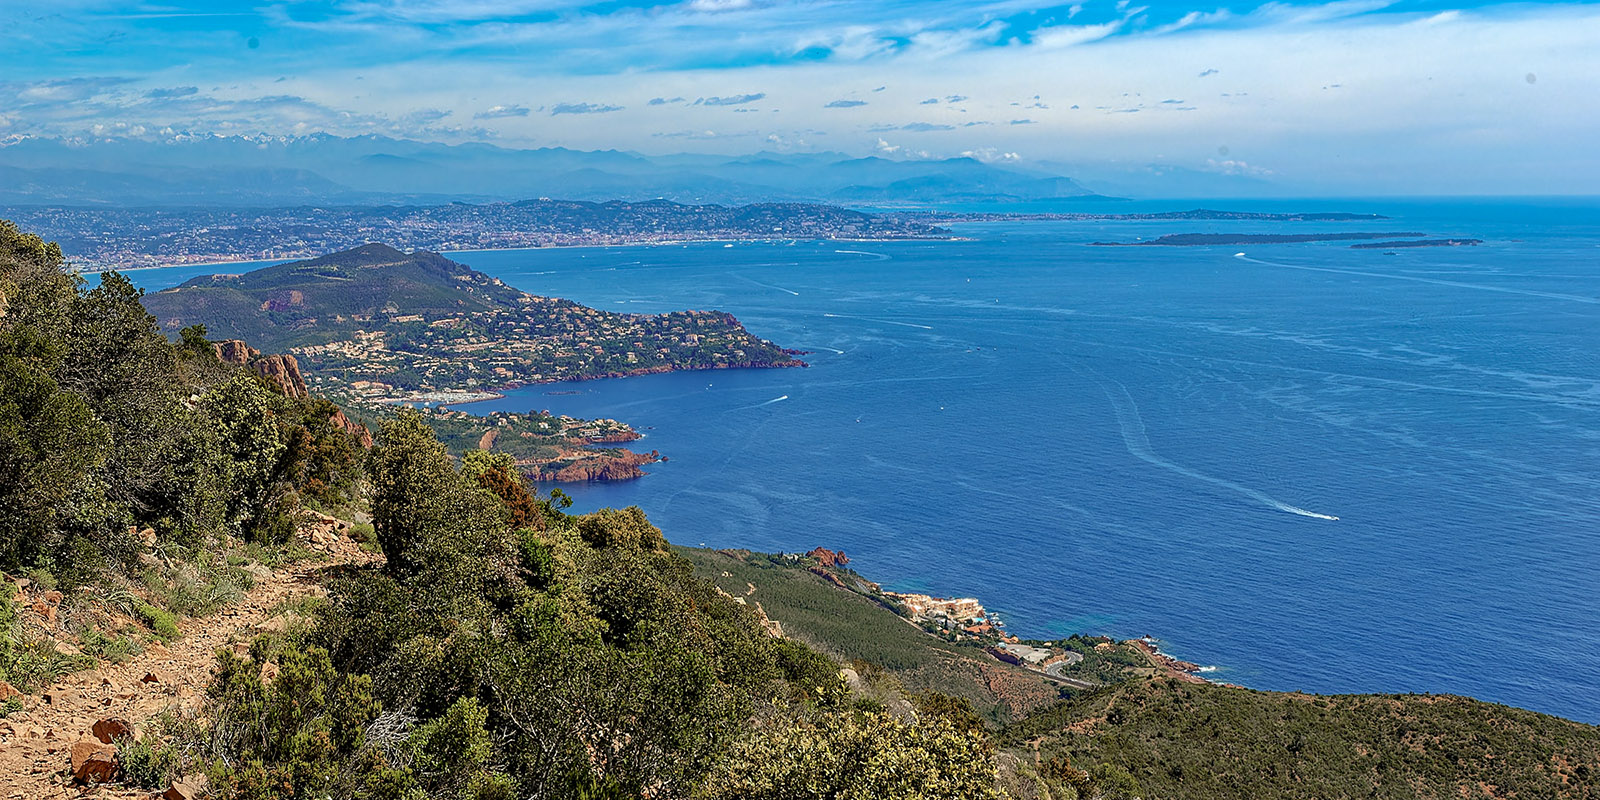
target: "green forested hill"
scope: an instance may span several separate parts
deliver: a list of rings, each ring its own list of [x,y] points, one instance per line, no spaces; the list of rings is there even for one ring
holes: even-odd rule
[[[1156,679],[1144,679],[1072,698],[1002,732],[1003,743],[1016,751],[1021,769],[1008,778],[1018,798],[1060,797],[1048,788],[1070,783],[1073,771],[1099,772],[1107,796],[1170,800],[1275,800],[1499,798],[1588,800],[1600,796],[1600,727],[1462,697],[1438,695],[1305,695]],[[1040,792],[1038,774],[1058,776]]]
[[[495,279],[434,253],[424,251],[408,254],[382,244],[375,243],[313,259],[258,269],[242,274],[222,274],[196,277],[177,287],[146,296],[145,305],[171,331],[193,323],[205,324],[213,337],[242,339],[269,351],[308,341],[326,341],[358,328],[372,328],[371,319],[415,314],[435,318],[457,314],[523,308],[528,296]]]

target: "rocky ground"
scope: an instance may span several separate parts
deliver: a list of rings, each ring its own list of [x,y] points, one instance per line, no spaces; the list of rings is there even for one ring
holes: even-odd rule
[[[106,798],[149,798],[152,793],[107,782],[115,777],[116,741],[137,733],[143,724],[164,712],[186,715],[200,711],[219,649],[233,649],[243,654],[258,634],[282,630],[290,621],[289,602],[297,598],[324,593],[321,576],[342,564],[369,563],[376,558],[347,537],[348,523],[312,514],[301,527],[300,536],[325,559],[263,572],[243,600],[217,616],[180,622],[181,636],[169,645],[153,644],[128,662],[65,676],[44,691],[23,697],[24,710],[0,720],[0,800],[33,800],[90,796]],[[192,783],[174,786],[155,794],[173,800],[192,800],[199,788]]]

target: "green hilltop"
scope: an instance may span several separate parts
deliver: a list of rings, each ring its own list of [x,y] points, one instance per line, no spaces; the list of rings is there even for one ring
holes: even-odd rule
[[[431,319],[462,313],[522,309],[526,294],[438,254],[424,251],[407,254],[383,244],[374,243],[313,259],[262,268],[241,274],[220,274],[193,278],[179,286],[147,296],[144,304],[170,331],[192,324],[205,324],[214,338],[245,340],[270,351],[313,340],[325,341],[375,320],[381,323],[394,316],[419,314]]]

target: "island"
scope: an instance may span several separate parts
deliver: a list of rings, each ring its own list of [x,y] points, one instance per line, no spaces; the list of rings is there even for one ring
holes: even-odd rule
[[[1335,241],[1381,239],[1399,237],[1423,237],[1428,234],[1417,232],[1328,232],[1329,233],[1281,234],[1199,233],[1170,234],[1154,239],[1129,242],[1090,242],[1091,246],[1228,246],[1262,244],[1286,244]]]
[[[640,436],[622,423],[586,421],[539,412],[479,417],[436,407],[496,397],[499,390],[526,385],[691,370],[806,367],[802,354],[751,335],[732,315],[716,311],[682,311],[651,315],[601,311],[567,300],[532,295],[432,252],[405,253],[383,244],[370,244],[315,259],[264,268],[240,275],[209,275],[142,298],[146,307],[170,334],[198,324],[209,338],[234,342],[241,350],[228,360],[268,373],[293,373],[288,382],[376,420],[403,406],[421,406],[441,437],[459,453],[468,445],[510,453],[532,479],[544,481],[618,480],[642,476],[641,467],[661,457],[602,445],[631,442]],[[251,348],[279,354],[263,358]]]
[[[1110,213],[1072,212],[1013,213],[1009,212],[948,212],[930,211],[900,212],[891,216],[906,221],[940,225],[965,222],[1031,221],[1212,221],[1295,222],[1339,222],[1389,220],[1385,215],[1342,212],[1258,212],[1205,209],[1193,209],[1183,211]]]
[[[1351,249],[1386,249],[1432,247],[1476,246],[1482,244],[1482,239],[1460,238],[1449,238],[1445,239],[1428,239],[1405,241],[1364,242],[1351,245]]]

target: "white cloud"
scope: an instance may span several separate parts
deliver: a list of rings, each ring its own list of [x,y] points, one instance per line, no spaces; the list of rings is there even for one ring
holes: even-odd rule
[[[1207,171],[1215,172],[1224,175],[1261,177],[1275,174],[1272,170],[1249,164],[1243,161],[1230,159],[1224,160],[1206,159]]]
[[[508,105],[494,105],[474,115],[474,119],[495,119],[515,117],[527,117],[531,111],[526,107],[514,104]]]
[[[1046,49],[1064,48],[1099,41],[1114,34],[1123,28],[1126,22],[1119,20],[1113,22],[1089,25],[1060,25],[1041,28],[1032,31],[1032,41],[1036,47]]]

